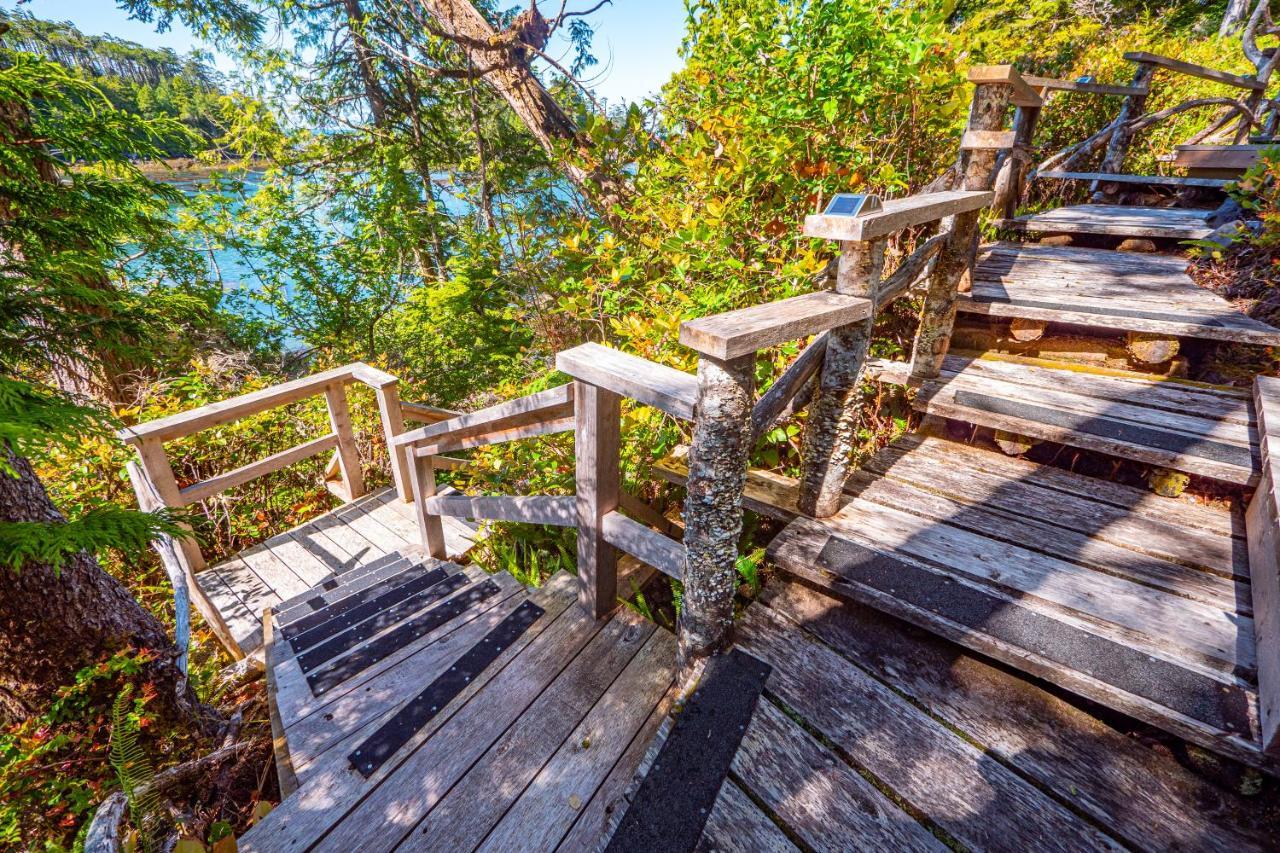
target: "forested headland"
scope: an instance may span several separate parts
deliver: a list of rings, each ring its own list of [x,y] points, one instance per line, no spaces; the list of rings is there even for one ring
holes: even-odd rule
[[[1013,63],[1026,74],[1127,83],[1126,51],[1146,50],[1243,74],[1255,70],[1240,48],[1240,3],[1226,0],[907,0],[688,0],[681,68],[650,101],[602,104],[591,86],[599,67],[590,2],[518,3],[489,0],[121,0],[120,7],[159,26],[179,18],[240,66],[234,84],[220,79],[206,57],[150,49],[17,12],[0,19],[0,309],[0,848],[72,849],[105,795],[221,749],[217,761],[169,778],[139,830],[216,845],[277,800],[262,683],[241,677],[207,628],[197,623],[187,677],[175,665],[172,591],[148,540],[190,524],[212,563],[338,504],[320,484],[322,462],[300,464],[177,513],[139,514],[123,468],[131,457],[113,430],[358,359],[399,375],[404,399],[467,410],[556,384],[554,352],[595,340],[689,371],[695,359],[676,342],[681,320],[807,292],[833,275],[831,244],[801,237],[799,223],[838,191],[901,195],[928,186],[954,161],[969,102],[964,70],[975,63]],[[190,483],[294,445],[328,428],[323,402],[311,401],[174,443],[169,449],[179,482]],[[1206,273],[1274,313],[1278,157],[1266,157],[1235,193],[1262,223],[1233,246],[1204,247]],[[568,494],[572,489],[573,450],[565,437],[476,451],[473,471],[452,474],[459,486],[515,494]],[[572,564],[572,532],[504,523],[482,542],[475,560],[532,581]],[[674,419],[640,407],[625,413],[627,479],[687,437]],[[1043,156],[1085,138],[1112,119],[1115,105],[1083,98],[1046,116],[1036,140]],[[1143,132],[1133,168],[1157,169],[1158,157],[1221,118],[1212,108],[1186,111]],[[255,171],[221,169],[191,195],[151,179],[137,164],[176,156],[255,163]],[[876,400],[857,435],[860,454],[878,448],[912,418],[902,400]],[[761,438],[754,463],[794,474],[802,425],[793,417]],[[386,451],[369,399],[352,402],[369,476],[387,478]],[[894,356],[909,348],[916,315],[900,302],[877,327],[873,355]],[[1177,92],[1153,91],[1149,113],[1214,90],[1212,81],[1187,79]],[[789,345],[758,366],[762,378],[797,355]],[[646,480],[645,497],[660,505],[671,498]],[[909,234],[888,249],[897,258],[914,248]],[[1045,187],[1037,205],[1073,189]]]

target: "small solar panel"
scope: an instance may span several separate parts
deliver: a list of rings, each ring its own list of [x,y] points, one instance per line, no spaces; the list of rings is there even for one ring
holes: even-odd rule
[[[834,195],[824,211],[824,215],[831,216],[847,216],[854,217],[881,209],[880,199],[876,196],[867,194],[842,193]]]

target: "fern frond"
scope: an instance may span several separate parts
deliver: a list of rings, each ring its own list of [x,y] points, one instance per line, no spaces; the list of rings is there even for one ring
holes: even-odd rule
[[[132,696],[132,684],[126,684],[113,702],[109,758],[128,803],[131,818],[146,853],[152,853],[156,849],[154,825],[160,809],[160,797],[153,785],[154,773],[149,757],[139,742],[140,730],[137,713]]]
[[[30,563],[45,564],[58,571],[70,556],[83,551],[95,554],[110,547],[133,555],[142,552],[153,539],[163,534],[181,538],[191,534],[179,525],[179,515],[167,510],[140,512],[113,505],[103,505],[89,511],[77,519],[65,522],[0,522],[0,567],[20,571],[23,565]]]

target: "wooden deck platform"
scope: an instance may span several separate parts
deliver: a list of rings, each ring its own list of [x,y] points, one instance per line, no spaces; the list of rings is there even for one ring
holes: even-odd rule
[[[1247,390],[1187,382],[1122,371],[1110,371],[1014,357],[952,355],[946,358],[941,377],[920,387],[913,404],[920,411],[1155,465],[1234,484],[1256,485],[1260,471],[1257,431],[1251,396]],[[898,362],[876,362],[868,370],[883,381],[905,384],[908,366]]]
[[[1213,211],[1180,208],[1146,207],[1095,204],[1062,207],[1043,212],[1000,221],[1001,227],[1017,231],[1048,234],[1086,234],[1125,237],[1142,237],[1180,240],[1201,239],[1213,231],[1204,221]]]
[[[971,291],[960,295],[958,311],[1001,317],[1016,317],[1096,328],[1162,334],[1167,336],[1243,342],[1269,346],[1280,345],[1280,329],[1246,316],[1220,296],[1195,284],[1185,272],[1187,260],[1179,256],[1115,252],[1108,250],[1001,242],[983,247],[973,273]]]
[[[447,564],[434,565],[445,577],[415,593],[421,600],[389,616],[396,587],[371,609],[383,622],[362,631],[358,625],[332,626],[334,601],[327,605],[330,622],[298,615],[273,628],[269,659],[283,742],[299,788],[240,841],[240,850],[514,850],[594,849],[666,713],[672,694],[675,638],[625,609],[598,623],[575,605],[576,581],[564,572],[530,593],[505,574],[492,576]],[[330,637],[311,634],[327,623]],[[347,636],[355,645],[331,644]]]
[[[848,481],[846,504],[833,518],[796,520],[769,546],[772,558],[790,572],[845,598],[873,606],[1182,737],[1254,765],[1264,766],[1257,706],[1257,670],[1247,549],[1238,513],[1158,498],[1138,490],[947,441],[907,437],[884,450]]]
[[[319,585],[370,569],[417,545],[419,539],[411,505],[397,499],[392,489],[386,488],[342,506],[244,551],[197,574],[193,598],[205,617],[231,652],[240,657],[261,652],[263,611]],[[461,556],[471,547],[475,527],[456,519],[445,520],[446,539],[451,557]]]

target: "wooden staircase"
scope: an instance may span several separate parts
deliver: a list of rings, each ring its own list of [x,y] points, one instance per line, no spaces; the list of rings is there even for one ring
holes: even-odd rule
[[[1005,455],[993,446],[915,435],[891,443],[847,479],[838,512],[824,519],[797,516],[771,544],[768,553],[781,568],[841,600],[874,607],[1080,695],[1248,764],[1277,772],[1280,683],[1274,484],[1266,442],[1270,431],[1280,431],[1280,400],[1274,380],[1261,379],[1249,390],[1130,372],[981,352],[946,356],[939,376],[909,388],[913,406],[923,413],[1200,477],[1228,496],[1215,505],[1158,497],[1144,490]],[[1249,318],[1187,278],[1179,257],[998,242],[983,249],[959,310],[1084,326],[1101,334],[1116,329],[1262,345],[1280,344],[1280,330]],[[1199,226],[1197,214],[1089,205],[1024,219],[1027,230],[1081,230],[1118,236],[1186,237]],[[910,364],[870,362],[867,373],[882,381],[911,387]],[[780,490],[756,479],[756,499],[779,503]],[[1231,489],[1258,488],[1246,516],[1246,492]]]

